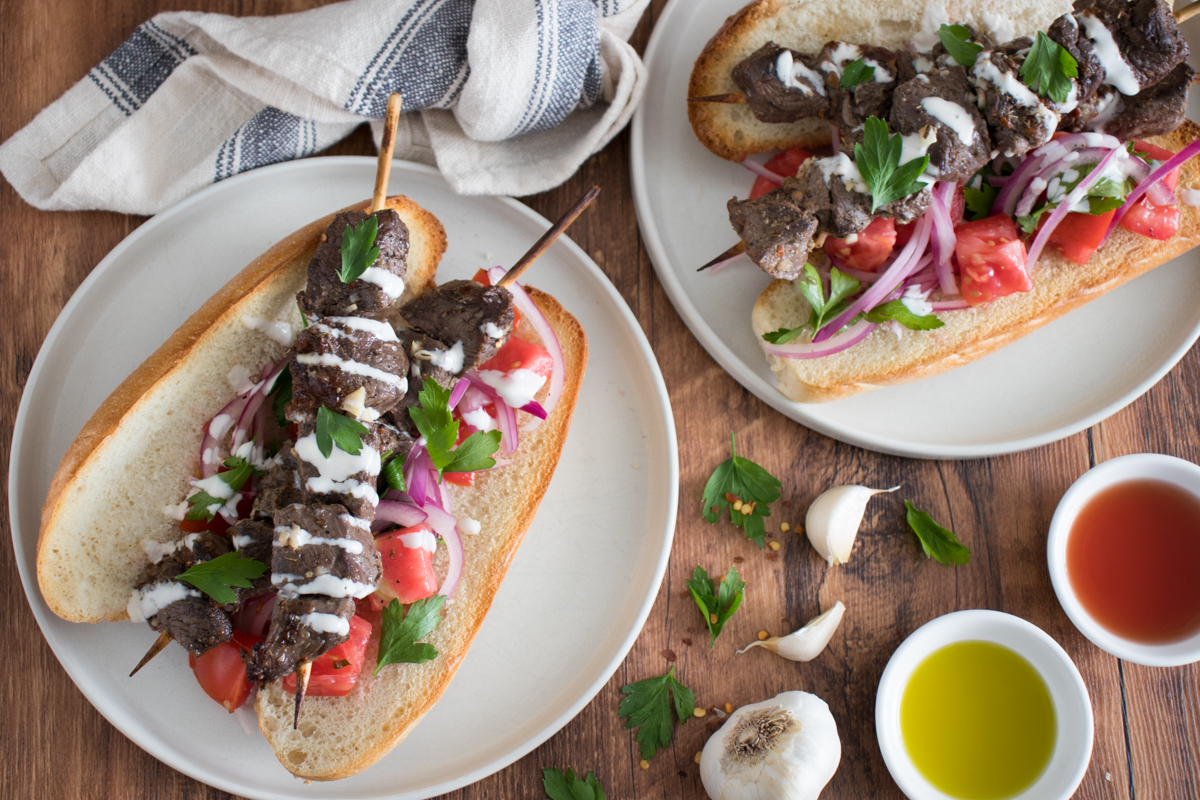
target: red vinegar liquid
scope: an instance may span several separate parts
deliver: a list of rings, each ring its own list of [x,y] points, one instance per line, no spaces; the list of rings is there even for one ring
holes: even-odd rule
[[[1085,610],[1100,624],[1112,633],[1137,642],[1160,644],[1183,639],[1200,630],[1200,498],[1169,482],[1143,479],[1120,482],[1098,493],[1083,507],[1072,524],[1067,544],[1067,571],[1071,586]]]

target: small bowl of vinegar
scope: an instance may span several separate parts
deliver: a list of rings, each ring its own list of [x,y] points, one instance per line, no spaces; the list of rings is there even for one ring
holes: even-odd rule
[[[1065,612],[1081,633],[1099,648],[1122,659],[1147,666],[1171,667],[1200,661],[1200,466],[1174,457],[1156,454],[1135,454],[1105,461],[1082,475],[1061,498],[1050,524],[1047,545],[1047,560],[1053,587]]]

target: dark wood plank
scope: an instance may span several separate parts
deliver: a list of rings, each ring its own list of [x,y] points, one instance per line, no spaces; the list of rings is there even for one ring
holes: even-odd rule
[[[1090,432],[1028,453],[968,463],[912,461],[865,452],[805,430],[770,409],[726,376],[688,332],[657,281],[638,236],[630,189],[628,134],[622,134],[560,188],[523,200],[548,218],[556,218],[587,185],[600,184],[604,194],[570,232],[613,281],[647,333],[663,370],[676,415],[681,457],[680,516],[671,564],[646,628],[617,674],[573,722],[522,760],[450,798],[534,797],[546,765],[597,770],[612,797],[702,798],[695,756],[709,734],[706,717],[680,726],[674,742],[642,771],[633,737],[615,716],[622,684],[664,672],[672,663],[703,705],[752,703],[789,688],[811,690],[829,702],[842,733],[843,763],[825,795],[840,798],[899,798],[874,741],[874,690],[889,655],[908,633],[939,614],[962,608],[996,608],[1025,617],[1047,630],[1074,657],[1088,685],[1096,712],[1096,749],[1079,798],[1127,798],[1134,783],[1142,797],[1192,797],[1200,793],[1200,691],[1197,668],[1155,670],[1119,663],[1087,642],[1068,622],[1054,598],[1044,566],[1046,529],[1059,496],[1091,464],[1122,453],[1149,450],[1200,459],[1195,393],[1200,359],[1194,352],[1149,395]],[[0,700],[16,722],[0,729],[0,795],[5,797],[104,798],[112,797],[229,798],[176,772],[140,750],[99,716],[66,676],[41,637],[17,582],[4,501],[0,570],[6,664]],[[61,307],[99,259],[143,220],[102,212],[48,214],[31,209],[4,183],[0,188],[0,307],[6,321],[0,329],[5,368],[0,376],[0,456],[6,469],[16,403],[40,344]],[[319,2],[281,0],[177,2],[149,0],[13,0],[0,6],[0,137],[7,137],[73,84],[143,21],[157,12],[186,5],[224,13],[265,14],[303,10]],[[727,524],[709,526],[697,514],[701,489],[710,470],[726,457],[728,432],[736,431],[742,450],[786,481],[769,530],[782,549],[761,552]],[[904,484],[903,492],[873,500],[849,565],[826,567],[801,535],[779,532],[778,522],[801,523],[808,502],[831,483]],[[847,603],[847,619],[827,652],[809,664],[793,664],[761,651],[734,655],[759,629],[785,633],[837,600]],[[748,583],[746,603],[713,648],[684,583],[697,563],[716,573],[736,564]],[[975,553],[971,565],[950,569],[925,560],[902,522],[901,494],[952,526]],[[374,149],[362,128],[329,153],[370,154]],[[642,47],[665,0],[656,0],[633,40]]]

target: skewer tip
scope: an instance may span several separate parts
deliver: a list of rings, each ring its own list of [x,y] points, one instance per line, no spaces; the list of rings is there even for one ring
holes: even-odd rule
[[[597,185],[592,185],[573,205],[530,249],[495,285],[507,288],[517,281],[523,273],[575,220],[596,198],[602,189]]]
[[[698,268],[698,272],[703,271],[735,256],[745,252],[745,245],[744,241],[740,241],[728,249],[702,266]]]
[[[172,640],[171,636],[168,632],[164,631],[159,634],[157,639],[134,668],[129,674],[130,678],[134,675],[151,660],[161,652]]]
[[[298,730],[298,724],[303,700],[305,696],[312,668],[311,662],[304,661],[296,668],[296,678],[295,707],[293,728]]]

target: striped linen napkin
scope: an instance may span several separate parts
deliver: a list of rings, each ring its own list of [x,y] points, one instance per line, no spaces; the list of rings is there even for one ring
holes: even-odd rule
[[[405,102],[395,156],[437,165],[457,193],[524,195],[558,186],[627,124],[645,88],[645,68],[627,41],[649,0],[351,0],[305,12],[274,17],[242,18],[196,12],[163,12],[144,24],[71,89],[0,146],[0,170],[27,202],[44,210],[104,209],[137,214],[155,214],[207,185],[251,169],[312,154],[342,139],[364,120],[372,120],[377,143],[388,95],[399,90]]]

